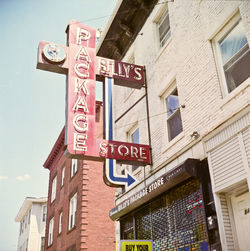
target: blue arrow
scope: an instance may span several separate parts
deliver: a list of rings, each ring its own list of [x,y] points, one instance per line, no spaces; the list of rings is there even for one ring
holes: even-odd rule
[[[129,186],[135,182],[137,181],[126,171],[125,170],[125,175],[121,176],[115,176],[114,173],[115,164],[114,166],[115,161],[113,159],[109,159],[108,162],[108,168],[106,170],[106,176],[109,182],[114,185],[124,185],[128,187]],[[108,173],[107,171],[108,169]]]
[[[109,185],[114,186],[119,186],[124,185],[127,187],[137,181],[130,175],[126,169],[125,170],[125,175],[119,176],[116,175],[114,171],[116,166],[116,161],[112,159],[109,159],[105,161],[105,175],[106,175],[105,179]],[[108,128],[108,132],[106,132],[106,136],[109,140],[113,140],[113,123],[112,96],[112,79],[107,77],[107,81],[105,85],[105,95],[106,123],[106,128]]]

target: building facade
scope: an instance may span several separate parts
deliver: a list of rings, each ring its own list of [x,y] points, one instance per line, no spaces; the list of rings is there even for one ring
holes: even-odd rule
[[[40,251],[44,251],[45,235],[46,216],[47,210],[47,198],[39,198],[27,197],[24,201],[22,206],[19,211],[15,219],[16,222],[20,222],[20,228],[18,242],[17,251],[33,251],[35,250]]]
[[[98,55],[145,66],[147,81],[145,88],[140,90],[114,86],[115,140],[134,142],[151,145],[153,163],[149,166],[139,166],[119,165],[120,173],[126,167],[138,181],[135,185],[126,189],[117,189],[114,208],[110,212],[110,217],[116,221],[116,239],[146,239],[153,240],[155,250],[249,250],[250,242],[248,237],[250,222],[250,131],[249,127],[250,75],[250,5],[249,1],[213,1],[203,0],[185,1],[181,0],[163,1],[129,1],[119,1],[105,31],[98,49]]]
[[[99,162],[71,159],[66,158],[64,154],[64,137],[65,130],[63,129],[44,165],[50,171],[48,197],[48,208],[46,229],[45,250],[50,251],[81,251],[85,250],[98,251],[100,250],[107,251],[115,249],[115,226],[113,222],[109,217],[109,210],[113,205],[114,189],[106,186],[103,181],[103,163]],[[103,138],[102,102],[96,102],[96,137]]]

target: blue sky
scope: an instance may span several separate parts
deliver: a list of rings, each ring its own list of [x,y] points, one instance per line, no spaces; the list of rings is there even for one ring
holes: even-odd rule
[[[0,155],[1,159],[0,170],[0,196],[1,200],[0,215],[0,251],[16,251],[20,224],[13,222],[26,196],[27,197],[40,197],[47,196],[48,180],[49,171],[42,167],[64,125],[65,119],[65,76],[59,74],[37,70],[36,68],[38,43],[42,40],[54,42],[61,44],[66,44],[66,35],[65,30],[70,20],[75,19],[95,28],[104,28],[113,10],[116,0],[105,1],[101,0],[41,0],[0,0],[0,19],[1,27],[0,50],[0,70],[1,74],[0,83]]]

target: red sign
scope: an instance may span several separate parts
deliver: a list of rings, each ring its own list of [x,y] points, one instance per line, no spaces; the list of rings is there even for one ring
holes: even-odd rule
[[[115,84],[118,85],[136,88],[139,89],[145,84],[145,76],[144,67],[142,66],[127,63],[110,59],[106,58],[98,57],[96,57],[96,74],[102,76],[110,77],[115,79]]]
[[[68,66],[69,68],[68,73],[67,110],[66,133],[65,141],[67,146],[67,154],[71,155],[80,154],[84,155],[88,152],[93,152],[93,149],[95,125],[95,53],[96,33],[94,29],[90,28],[83,24],[74,22],[70,22],[68,32],[69,36],[69,43]]]
[[[102,157],[111,159],[122,160],[123,163],[127,161],[129,161],[129,163],[134,162],[145,164],[151,163],[150,154],[150,147],[147,145],[137,144],[124,142],[105,140],[107,141],[102,141],[99,145],[100,149],[98,154]]]
[[[117,61],[100,57],[96,57],[95,44],[96,46],[96,30],[76,21],[71,21],[68,28],[68,47],[43,41],[39,45],[37,68],[44,70],[56,72],[64,74],[68,74],[67,87],[67,94],[65,138],[65,143],[67,146],[65,153],[70,157],[102,161],[106,158],[116,159],[125,162],[147,164],[151,164],[150,153],[150,146],[144,145],[114,141],[102,140],[98,140],[94,138],[95,126],[95,76],[99,75],[116,79],[115,84],[137,88],[141,88],[145,83],[145,76],[144,67]]]

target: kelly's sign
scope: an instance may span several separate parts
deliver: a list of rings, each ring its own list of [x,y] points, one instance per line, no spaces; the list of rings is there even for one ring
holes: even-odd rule
[[[95,87],[96,75],[102,78],[108,77],[115,79],[115,84],[137,88],[141,88],[145,83],[145,72],[144,67],[104,58],[100,57],[96,57],[96,30],[76,21],[71,21],[67,29],[68,37],[68,46],[59,45],[43,41],[39,45],[37,68],[64,74],[67,74],[66,126],[65,129],[65,139],[66,149],[65,154],[71,158],[81,158],[101,161],[106,158],[116,159],[125,162],[147,164],[151,164],[150,153],[150,149],[148,145],[133,144],[125,142],[102,140],[97,140],[94,135],[95,133]]]

